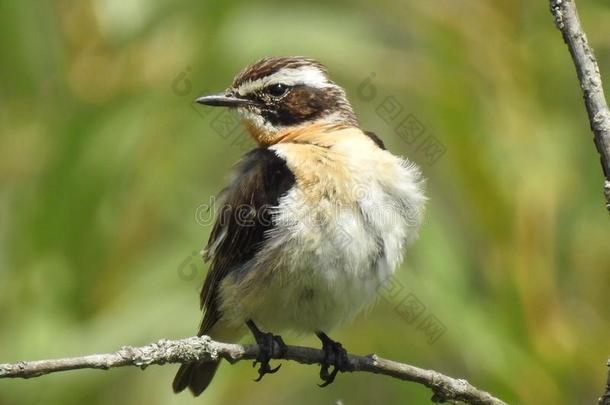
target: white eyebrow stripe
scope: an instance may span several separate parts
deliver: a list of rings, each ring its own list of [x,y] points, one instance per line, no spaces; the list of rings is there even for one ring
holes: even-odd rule
[[[289,86],[300,85],[305,85],[316,88],[322,88],[331,86],[327,77],[320,69],[310,66],[304,66],[297,68],[282,68],[277,72],[269,76],[252,81],[245,82],[238,87],[237,92],[242,96],[271,85],[281,83]]]

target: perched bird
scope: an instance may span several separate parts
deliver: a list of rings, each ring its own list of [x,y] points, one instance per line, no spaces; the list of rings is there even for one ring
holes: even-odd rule
[[[325,334],[334,327],[351,320],[375,301],[378,290],[392,275],[402,260],[406,244],[417,235],[424,207],[423,180],[416,166],[386,150],[382,141],[373,133],[362,130],[343,89],[332,81],[323,65],[306,57],[267,57],[248,66],[237,75],[229,88],[221,93],[199,97],[196,103],[235,109],[258,147],[246,154],[237,166],[233,178],[221,194],[222,202],[203,257],[211,264],[201,292],[201,304],[204,314],[198,335],[208,335],[217,340],[237,340],[249,329],[260,348],[258,378],[278,370],[268,365],[275,345],[286,347],[281,337],[272,333],[285,330],[317,334],[325,354],[320,373],[324,386],[331,383],[339,371],[349,371],[346,350]],[[173,384],[175,393],[189,388],[196,397],[209,385],[219,365],[219,361],[189,363],[180,367]]]

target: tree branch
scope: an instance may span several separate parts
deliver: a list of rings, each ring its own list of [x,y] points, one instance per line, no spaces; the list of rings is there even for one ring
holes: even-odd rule
[[[184,363],[196,361],[212,361],[220,357],[234,363],[240,360],[255,359],[259,353],[258,345],[247,345],[231,344],[213,341],[207,336],[174,340],[164,340],[141,347],[124,347],[113,353],[89,355],[85,356],[50,360],[28,361],[11,364],[0,364],[0,378],[32,378],[55,372],[80,369],[107,369],[128,366],[135,366],[143,369],[151,364]],[[431,370],[427,370],[394,361],[383,359],[375,355],[359,356],[349,354],[348,359],[354,371],[375,373],[421,384],[431,389],[434,393],[432,400],[436,402],[457,401],[479,405],[507,405],[506,403],[481,390],[477,389],[465,380],[452,378]],[[304,364],[319,364],[323,359],[323,351],[316,349],[297,346],[288,346],[282,358]],[[278,358],[279,348],[275,347],[274,358]]]
[[[605,179],[604,188],[606,207],[610,212],[610,113],[604,95],[602,82],[598,66],[592,50],[589,45],[585,34],[581,26],[574,0],[550,0],[551,11],[555,19],[555,24],[562,34],[564,41],[568,47],[576,69],[579,82],[582,89],[592,131],[594,135],[594,141],[601,159],[601,163]]]

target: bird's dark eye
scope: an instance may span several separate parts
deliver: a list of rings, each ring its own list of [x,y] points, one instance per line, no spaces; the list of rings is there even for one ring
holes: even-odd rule
[[[287,92],[288,88],[288,86],[284,84],[278,83],[279,84],[274,84],[268,87],[268,93],[273,96],[275,97],[279,97],[283,95]]]

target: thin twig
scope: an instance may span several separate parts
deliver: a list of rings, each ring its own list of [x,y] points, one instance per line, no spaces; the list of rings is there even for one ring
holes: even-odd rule
[[[568,47],[574,63],[582,90],[591,128],[593,132],[595,145],[599,153],[602,167],[605,178],[604,187],[606,202],[606,207],[610,212],[610,114],[604,94],[602,81],[598,66],[592,50],[588,43],[586,35],[581,27],[580,20],[574,0],[550,0],[550,6],[557,28],[561,31],[564,41]],[[609,369],[605,393],[599,399],[599,405],[610,405],[610,371]],[[610,368],[610,359],[607,364]]]
[[[221,357],[232,363],[242,360],[257,358],[259,350],[257,345],[247,345],[231,344],[213,341],[207,336],[174,340],[164,340],[141,347],[124,347],[113,353],[89,355],[85,356],[50,360],[28,361],[11,364],[0,364],[0,378],[30,378],[61,371],[81,369],[107,369],[126,366],[136,366],[143,369],[151,364],[184,363],[196,361],[211,361]],[[390,376],[399,379],[423,384],[432,390],[434,394],[432,400],[436,402],[455,401],[462,401],[469,404],[484,405],[507,405],[506,403],[481,390],[477,389],[465,380],[452,378],[431,370],[427,370],[394,361],[383,359],[375,355],[361,356],[349,354],[348,359],[354,371],[368,372]],[[288,345],[282,358],[304,364],[319,364],[323,359],[323,352],[317,349]],[[274,359],[281,351],[276,346]]]
[[[580,20],[574,0],[550,0],[550,8],[555,20],[555,24],[562,34],[564,41],[568,47],[574,63],[582,90],[591,128],[594,135],[594,141],[599,154],[605,179],[604,190],[607,210],[610,211],[610,114],[604,94],[602,81],[598,65],[581,25]],[[610,369],[605,392],[599,399],[599,405],[610,405]],[[610,366],[610,359],[607,365]]]
[[[551,11],[555,19],[556,26],[561,32],[564,40],[568,47],[576,68],[578,79],[584,95],[584,99],[594,137],[594,141],[601,158],[601,163],[605,179],[604,188],[606,207],[610,212],[610,113],[604,95],[602,81],[597,63],[592,50],[588,43],[587,38],[581,26],[574,0],[550,0]]]

